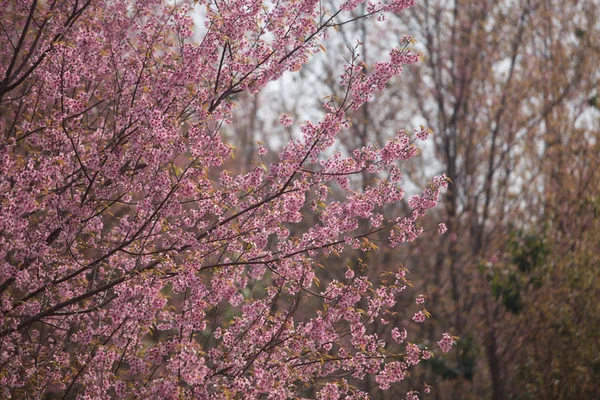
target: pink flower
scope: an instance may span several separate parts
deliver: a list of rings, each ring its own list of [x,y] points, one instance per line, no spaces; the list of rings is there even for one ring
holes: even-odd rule
[[[419,140],[423,141],[427,139],[431,132],[430,130],[422,126],[421,125],[420,130],[414,130],[416,136]]]
[[[448,352],[452,347],[454,343],[454,340],[449,333],[444,333],[441,340],[437,342],[440,348],[443,352]]]
[[[279,117],[279,121],[283,126],[287,127],[291,126],[293,122],[293,120],[289,114],[283,114]]]
[[[422,311],[418,311],[420,312],[415,313],[412,319],[414,321],[418,323],[421,323],[425,321],[425,315]]]
[[[419,400],[419,398],[416,392],[408,392],[406,396],[406,400]]]
[[[445,223],[440,223],[438,229],[438,233],[441,235],[447,232],[447,225],[446,227]]]
[[[398,328],[394,328],[391,333],[393,339],[398,343],[402,343],[407,337],[407,331],[404,329],[401,333]]]

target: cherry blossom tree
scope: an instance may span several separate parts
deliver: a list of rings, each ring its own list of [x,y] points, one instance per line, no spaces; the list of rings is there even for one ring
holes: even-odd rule
[[[409,200],[410,212],[383,219],[382,207],[403,200],[401,161],[418,156],[415,141],[427,137],[426,129],[411,137],[401,130],[384,145],[367,145],[346,154],[331,151],[338,133],[350,127],[348,112],[360,109],[394,77],[420,58],[407,41],[390,50],[388,59],[368,66],[360,58],[359,47],[350,48],[340,84],[344,89],[324,100],[325,115],[318,121],[296,121],[284,114],[279,121],[290,133],[277,155],[259,146],[252,167],[241,173],[225,168],[236,151],[223,139],[222,128],[232,122],[236,94],[255,94],[286,73],[296,72],[323,48],[323,40],[340,25],[353,22],[348,13],[364,2],[351,0],[327,10],[317,1],[217,0],[173,3],[156,0],[2,0],[0,56],[0,379],[1,397],[112,398],[367,398],[367,394],[351,386],[345,378],[372,376],[382,390],[406,377],[410,369],[435,351],[411,343],[410,326],[389,326],[388,342],[369,328],[374,321],[395,310],[398,295],[410,286],[404,267],[393,266],[377,280],[369,281],[364,274],[365,262],[348,269],[338,257],[347,249],[369,250],[375,247],[371,239],[383,235],[391,246],[416,239],[423,231],[418,222],[435,204],[448,182],[444,175],[433,178],[429,187]],[[410,0],[373,1],[359,18],[400,12],[415,2]],[[318,268],[345,270],[344,279],[320,283],[314,272]],[[411,324],[425,321],[424,297],[416,297]],[[356,190],[352,184],[352,175],[371,174],[373,184]],[[436,346],[447,352],[456,338],[444,333]],[[429,391],[428,386],[409,389],[408,399]],[[202,20],[203,28],[195,37],[193,15]],[[328,196],[334,186],[343,193],[341,201]],[[305,311],[301,319],[295,314],[301,306]]]

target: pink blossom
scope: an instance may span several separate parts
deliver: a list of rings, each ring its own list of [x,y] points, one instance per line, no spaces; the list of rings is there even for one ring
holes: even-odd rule
[[[414,129],[415,135],[419,140],[424,141],[426,140],[431,133],[432,132],[428,129],[422,126],[421,126],[419,130]]]
[[[442,336],[442,340],[441,338],[437,343],[440,348],[443,352],[448,352],[452,347],[454,343],[454,340],[450,334],[446,333],[445,332]]]
[[[419,400],[419,396],[418,396],[417,392],[408,392],[406,396],[406,400]]]
[[[404,329],[401,333],[398,328],[393,328],[391,334],[393,338],[396,342],[401,343],[407,338],[407,331]]]
[[[440,223],[438,228],[438,232],[440,235],[446,233],[447,231],[447,225],[446,227],[445,223]]]
[[[291,126],[293,124],[293,120],[291,116],[288,114],[282,114],[279,118],[280,123],[284,126],[287,127]]]
[[[418,311],[420,312],[415,313],[412,319],[414,321],[418,323],[421,323],[425,321],[425,315],[422,311]]]

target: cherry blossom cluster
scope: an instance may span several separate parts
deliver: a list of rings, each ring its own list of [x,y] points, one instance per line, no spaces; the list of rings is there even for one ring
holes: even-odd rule
[[[451,349],[455,342],[455,340],[449,333],[445,333],[442,335],[442,339],[438,340],[438,345],[442,351],[447,352]]]

